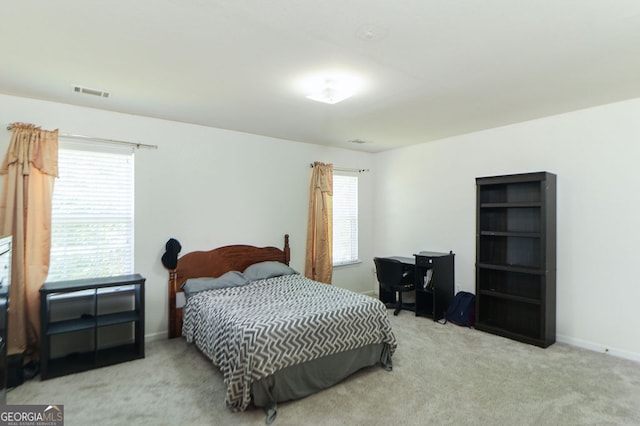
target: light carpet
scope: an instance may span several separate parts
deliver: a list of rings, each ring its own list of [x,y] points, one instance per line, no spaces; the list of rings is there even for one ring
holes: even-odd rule
[[[393,359],[393,371],[388,372],[376,366],[359,372],[333,387],[303,399],[279,404],[279,411],[274,425],[423,425],[640,425],[640,364],[635,362],[558,343],[544,349],[452,324],[442,325],[404,310],[398,317],[390,316],[399,345]],[[260,425],[266,423],[263,409],[254,408],[238,413],[231,412],[224,405],[225,390],[221,374],[197,349],[180,338],[149,343],[146,347],[146,358],[86,372],[43,381],[37,377],[8,392],[8,404],[64,404],[66,426],[109,425]]]

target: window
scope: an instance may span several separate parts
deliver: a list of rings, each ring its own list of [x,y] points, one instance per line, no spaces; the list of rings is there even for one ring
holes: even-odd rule
[[[50,269],[47,281],[54,281],[128,274],[133,272],[134,176],[134,157],[132,151],[97,145],[65,143],[61,141],[59,152],[59,177],[55,180],[52,204],[52,235]]]
[[[334,174],[333,179],[333,266],[358,262],[358,176]]]

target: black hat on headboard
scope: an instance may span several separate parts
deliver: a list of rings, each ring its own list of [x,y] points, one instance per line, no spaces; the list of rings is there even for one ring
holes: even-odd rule
[[[178,255],[181,249],[181,245],[177,239],[171,238],[166,242],[166,252],[162,255],[161,259],[163,264],[166,268],[171,270],[176,268],[177,265]]]

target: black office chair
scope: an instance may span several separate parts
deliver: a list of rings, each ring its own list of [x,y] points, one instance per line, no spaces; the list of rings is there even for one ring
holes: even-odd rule
[[[415,290],[414,279],[414,273],[412,269],[407,270],[404,264],[398,260],[389,258],[381,258],[375,257],[374,261],[376,268],[377,278],[382,289],[394,294],[398,293],[397,303],[390,307],[395,307],[394,315],[397,315],[403,309],[415,311],[415,304],[405,304],[402,300],[402,296],[404,292]]]

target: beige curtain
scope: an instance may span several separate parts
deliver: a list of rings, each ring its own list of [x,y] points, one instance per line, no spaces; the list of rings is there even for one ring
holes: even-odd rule
[[[54,180],[58,173],[58,131],[45,131],[31,124],[14,123],[11,141],[0,170],[3,182],[3,191],[0,203],[0,234],[13,236],[9,318],[8,323],[8,354],[24,353],[26,360],[39,360],[39,289],[47,277],[49,265],[51,230],[51,203]]]
[[[306,253],[305,276],[314,280],[330,284],[332,279],[332,239],[333,235],[332,212],[333,165],[316,162],[313,165],[310,188],[310,198]]]

